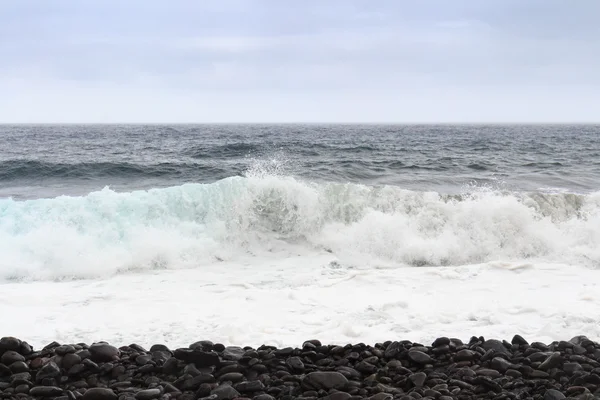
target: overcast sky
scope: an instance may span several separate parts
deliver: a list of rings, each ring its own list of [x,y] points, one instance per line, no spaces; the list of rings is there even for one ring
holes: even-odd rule
[[[574,122],[600,122],[600,0],[154,0],[0,0],[0,122]]]

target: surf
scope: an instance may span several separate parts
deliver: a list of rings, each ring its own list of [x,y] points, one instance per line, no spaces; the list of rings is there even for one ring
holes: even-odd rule
[[[374,186],[350,183],[314,182],[276,173],[256,170],[242,176],[231,177],[207,184],[195,183],[157,189],[117,192],[108,187],[84,196],[67,196],[19,201],[8,199],[0,199],[0,279],[17,281],[87,279],[161,269],[179,269],[196,268],[224,261],[258,262],[264,256],[287,257],[293,255],[330,254],[346,265],[362,268],[385,265],[392,267],[453,266],[502,261],[540,260],[546,262],[574,264],[594,268],[600,265],[600,192],[588,194],[531,192],[506,192],[490,189],[472,188],[458,195],[404,189],[397,186]]]

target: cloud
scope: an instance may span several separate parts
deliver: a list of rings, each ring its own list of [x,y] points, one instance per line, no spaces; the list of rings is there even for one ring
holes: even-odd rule
[[[0,55],[0,122],[124,122],[363,121],[424,121],[591,121],[599,119],[589,103],[600,103],[600,31],[593,17],[600,7],[595,0],[578,2],[578,7],[556,0],[491,0],[484,2],[474,0],[379,1],[342,0],[293,2],[257,1],[140,1],[92,0],[88,2],[26,0],[8,2],[0,17]]]

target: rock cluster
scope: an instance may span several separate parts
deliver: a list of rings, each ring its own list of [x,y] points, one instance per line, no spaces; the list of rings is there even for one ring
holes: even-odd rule
[[[0,399],[118,400],[168,400],[289,399],[308,400],[317,399],[340,400],[369,399],[373,400],[456,399],[534,399],[547,400],[600,398],[600,345],[583,336],[548,344],[530,343],[516,335],[511,342],[473,337],[469,342],[442,337],[427,346],[407,341],[391,341],[370,346],[363,344],[341,346],[321,344],[318,340],[308,340],[301,348],[249,347],[227,347],[207,341],[200,341],[186,348],[172,350],[163,345],[154,345],[148,350],[135,344],[118,348],[103,342],[90,345],[52,343],[38,351],[17,338],[7,337],[0,339]]]

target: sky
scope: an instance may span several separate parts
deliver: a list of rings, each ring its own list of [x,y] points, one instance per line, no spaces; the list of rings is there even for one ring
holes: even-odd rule
[[[102,123],[277,122],[358,122],[429,123],[452,122],[600,122],[600,0],[153,0],[0,0],[0,123],[87,122]]]

